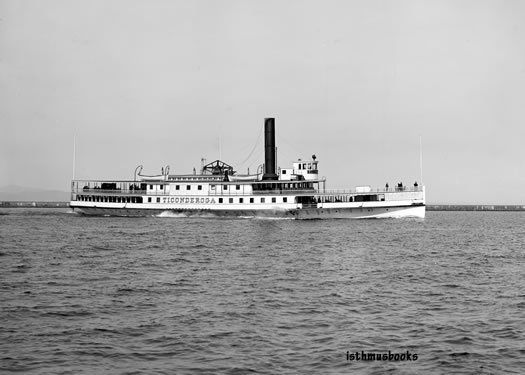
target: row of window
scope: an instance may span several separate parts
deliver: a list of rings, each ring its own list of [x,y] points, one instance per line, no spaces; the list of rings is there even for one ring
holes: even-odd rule
[[[244,203],[244,198],[237,198],[238,202],[233,201],[236,198],[228,198],[228,203]],[[259,202],[257,203],[266,203],[266,199],[265,197],[262,197],[258,198]],[[218,202],[221,203],[226,203],[225,199],[223,198],[218,198]],[[271,199],[271,203],[277,203],[277,199],[276,197],[272,197]],[[287,197],[282,197],[282,203],[287,203],[288,201]],[[249,198],[249,203],[255,203],[255,198]]]
[[[180,186],[182,185],[175,185],[175,190],[180,190]],[[186,190],[191,190],[191,186],[193,185],[186,185]],[[197,185],[197,190],[202,190],[202,185]],[[159,190],[163,190],[164,185],[159,185]],[[150,185],[149,187],[151,191],[152,190],[154,189],[154,185]],[[236,186],[239,186],[237,189],[237,190],[241,189],[239,185]]]
[[[300,163],[298,164],[298,168],[299,170],[304,169],[302,170],[308,169],[312,169],[316,170],[317,168],[317,163]]]
[[[77,201],[101,202],[118,203],[143,203],[143,198],[140,196],[130,196],[126,197],[114,196],[103,196],[93,195],[95,196],[87,195],[77,195]]]
[[[193,185],[186,185],[186,190],[191,190],[191,186]],[[202,190],[202,185],[197,185],[197,190]],[[175,189],[178,190],[180,190],[180,185],[175,185]]]
[[[171,181],[192,181],[201,180],[204,178],[200,177],[183,177],[177,176],[175,177],[169,177],[168,180]],[[224,178],[221,176],[215,176],[207,175],[205,179],[210,180],[221,180]]]
[[[383,201],[385,201],[384,194],[377,195],[373,193],[372,195],[340,196],[334,196],[308,197],[313,203],[350,202]],[[88,195],[77,195],[77,201],[101,202],[118,203],[143,203],[143,198],[140,196],[110,196]],[[266,203],[266,199],[268,198],[270,203],[277,203],[277,197],[249,197],[251,198],[246,198],[246,203],[255,203],[256,199],[260,203]],[[245,197],[233,198],[226,198],[218,197],[218,203],[245,203]],[[288,198],[286,197],[282,197],[282,203],[288,203]],[[155,200],[157,203],[161,203],[161,198],[156,196]],[[149,203],[153,202],[153,197],[147,197]]]
[[[101,202],[116,203],[143,203],[143,198],[139,196],[132,196],[124,197],[118,196],[78,195],[77,201]],[[218,203],[244,203],[246,198],[239,198],[218,198]],[[251,197],[246,199],[246,203],[255,203],[255,198]],[[266,203],[266,197],[257,198],[258,202],[262,203]],[[277,197],[270,197],[271,203],[277,203]],[[286,197],[282,197],[282,203],[288,203],[288,198]],[[160,203],[162,198],[158,197],[155,199],[156,203]],[[148,203],[153,202],[153,198],[148,196]]]
[[[254,184],[253,187],[254,190],[276,190],[299,189],[309,189],[313,188],[313,184],[308,182],[303,182],[301,183],[282,183],[274,184],[264,183]],[[241,190],[241,185],[226,185],[226,184],[221,186],[224,191],[229,189],[229,186],[231,190]],[[210,189],[215,190],[217,186],[216,184],[210,184]],[[192,186],[196,185],[186,185],[186,190],[192,190]],[[175,185],[175,190],[181,190],[181,185]],[[202,185],[197,185],[197,190],[202,191]],[[155,185],[151,184],[149,186],[150,190],[153,190]],[[159,190],[163,190],[164,185],[159,185]]]
[[[364,195],[358,195],[352,196],[348,195],[332,196],[320,196],[314,199],[315,202],[326,203],[351,202],[358,202],[381,201],[385,201],[385,194],[372,194],[368,195]]]
[[[228,198],[227,202],[224,198],[218,198],[218,203],[244,203],[244,198]],[[258,198],[259,202],[262,203],[266,203],[266,198],[264,197],[260,197],[262,198]],[[255,203],[255,198],[252,197],[247,200],[247,203]],[[277,199],[276,197],[272,197],[271,199],[271,203],[277,203]],[[282,197],[282,203],[286,203],[288,202],[288,198],[286,197]],[[152,203],[153,202],[153,198],[152,197],[148,197],[148,203]],[[162,198],[158,197],[156,199],[155,197],[156,203],[160,203]],[[236,199],[237,201],[233,200]]]
[[[235,185],[235,190],[240,190],[241,188],[241,186],[239,185]],[[191,186],[193,185],[186,185],[186,190],[191,190]],[[223,185],[223,190],[228,190],[228,186],[230,185]],[[180,185],[175,185],[175,190],[180,190]],[[197,190],[202,190],[202,185],[197,185]],[[211,186],[210,184],[211,189],[216,189],[216,185],[212,184]],[[233,189],[233,186],[232,187]]]
[[[216,189],[216,185],[213,184],[209,186],[212,188],[210,189],[214,190]],[[228,186],[230,185],[223,185],[223,190],[228,190]],[[240,190],[240,185],[235,185],[235,190]],[[233,186],[232,184],[232,188],[233,190]]]
[[[278,184],[263,183],[253,184],[253,191],[272,190],[296,190],[298,189],[302,190],[309,189],[313,189],[313,183],[309,182],[301,182],[297,183],[276,183]]]

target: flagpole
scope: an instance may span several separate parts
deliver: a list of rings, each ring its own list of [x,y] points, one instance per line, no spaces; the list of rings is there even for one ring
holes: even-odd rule
[[[419,138],[420,148],[420,177],[421,185],[423,185],[423,160],[422,143],[422,137],[421,134]]]
[[[73,163],[72,170],[73,180],[75,179],[75,175],[76,159],[76,134],[75,132],[73,139]]]

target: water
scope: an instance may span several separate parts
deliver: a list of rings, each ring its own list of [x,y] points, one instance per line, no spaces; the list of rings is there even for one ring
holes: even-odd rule
[[[133,218],[83,217],[57,209],[3,209],[0,216],[1,311],[0,340],[0,371],[32,373],[150,373],[298,374],[385,373],[400,374],[443,373],[474,374],[524,373],[525,365],[525,251],[525,212],[428,212],[426,220],[335,220],[317,221],[193,218]],[[417,353],[417,361],[348,361],[347,352],[388,353]]]

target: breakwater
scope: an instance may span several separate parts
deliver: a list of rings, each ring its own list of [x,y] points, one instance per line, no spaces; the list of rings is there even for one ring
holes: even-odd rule
[[[426,208],[427,211],[525,211],[525,205],[427,205]]]
[[[525,211],[525,205],[446,205],[428,204],[426,207],[427,211]],[[59,202],[25,201],[2,201],[0,204],[0,208],[29,208],[33,207],[38,208],[66,208],[69,206],[69,202]]]
[[[39,208],[65,208],[69,207],[69,202],[58,202],[36,201],[2,201],[0,204],[0,208],[32,208],[30,207]]]

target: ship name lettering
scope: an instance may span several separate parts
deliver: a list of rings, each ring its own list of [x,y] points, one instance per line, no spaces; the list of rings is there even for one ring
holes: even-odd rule
[[[174,203],[178,204],[179,203],[183,204],[187,203],[194,204],[215,204],[216,202],[214,198],[204,197],[181,198],[177,197],[163,197],[163,203]]]

